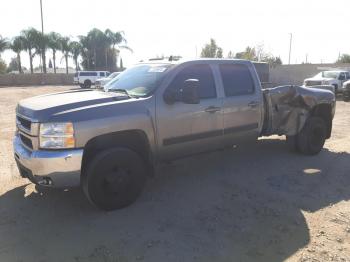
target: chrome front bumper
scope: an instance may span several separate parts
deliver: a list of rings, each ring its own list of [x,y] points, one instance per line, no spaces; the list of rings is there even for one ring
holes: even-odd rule
[[[25,177],[29,179],[34,183],[46,186],[61,187],[69,187],[78,186],[80,183],[80,174],[83,151],[82,149],[62,150],[30,150],[25,147],[18,136],[15,136],[13,143],[15,158],[17,164],[22,177]]]

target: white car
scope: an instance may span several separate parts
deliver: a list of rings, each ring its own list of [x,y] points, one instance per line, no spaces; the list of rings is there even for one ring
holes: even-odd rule
[[[79,84],[81,88],[90,88],[92,84],[93,85],[95,84],[96,80],[100,78],[109,76],[110,72],[106,71],[78,71],[80,72],[76,72],[74,78],[74,82],[75,84]]]
[[[108,76],[104,78],[100,78],[96,80],[95,84],[95,88],[99,89],[103,89],[103,88],[105,85],[106,84],[121,73],[122,72],[115,72],[113,73],[112,73]]]
[[[347,71],[343,71],[337,70],[339,71],[333,70],[335,71],[323,71],[314,76],[315,77],[309,78],[304,80],[304,86],[306,87],[324,85],[330,85],[334,86],[335,90],[335,94],[342,91],[342,87],[344,82],[350,79],[350,73]]]

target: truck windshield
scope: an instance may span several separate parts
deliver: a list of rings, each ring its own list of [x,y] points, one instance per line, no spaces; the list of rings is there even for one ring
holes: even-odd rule
[[[330,78],[336,79],[338,77],[339,73],[340,72],[330,71],[323,71],[325,72],[321,72],[317,75],[316,75],[317,77]]]
[[[126,90],[130,95],[135,96],[146,96],[152,92],[159,84],[164,77],[167,71],[171,66],[170,64],[141,64],[130,68],[121,73],[107,84],[106,83],[105,90],[106,92],[120,89]]]

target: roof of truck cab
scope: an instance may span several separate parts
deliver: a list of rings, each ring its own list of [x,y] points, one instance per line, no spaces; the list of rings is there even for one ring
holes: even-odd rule
[[[212,58],[198,58],[194,59],[182,59],[177,61],[159,60],[155,60],[139,62],[138,64],[162,64],[166,65],[167,64],[172,65],[176,65],[189,62],[196,62],[200,61],[207,62],[239,62],[248,64],[255,63],[259,63],[263,64],[263,62],[258,62],[241,59],[230,59]]]
[[[327,70],[325,71],[320,71],[323,72],[335,72],[339,73],[344,72],[350,72],[346,70]]]

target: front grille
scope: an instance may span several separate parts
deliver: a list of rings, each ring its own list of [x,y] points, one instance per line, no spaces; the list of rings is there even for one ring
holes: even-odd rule
[[[31,130],[31,121],[19,116],[17,116],[17,120],[20,125],[29,131]]]
[[[27,147],[31,149],[33,149],[33,147],[32,140],[22,134],[20,134],[20,138],[22,143]]]
[[[322,81],[306,81],[305,85],[307,86],[311,86],[322,85]]]

